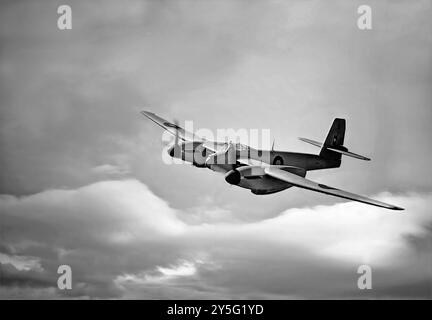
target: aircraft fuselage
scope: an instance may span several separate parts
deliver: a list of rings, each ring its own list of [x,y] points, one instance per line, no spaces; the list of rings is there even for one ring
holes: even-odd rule
[[[225,180],[229,183],[243,188],[250,189],[253,194],[269,194],[281,191],[291,187],[289,183],[267,176],[262,170],[262,163],[279,166],[283,169],[304,177],[307,171],[314,170],[332,168],[336,168],[340,166],[341,160],[336,160],[324,159],[318,155],[303,153],[269,150],[261,150],[248,147],[242,150],[234,150],[236,155],[231,162],[226,156],[221,160],[219,157],[215,163],[209,163],[209,157],[215,154],[212,150],[205,148],[202,143],[196,142],[191,143],[185,143],[178,149],[171,147],[168,151],[171,157],[179,158],[196,166],[201,168],[205,167],[217,172],[225,173]],[[238,158],[244,158],[256,165],[256,170],[250,170],[250,166],[247,166],[235,160]]]

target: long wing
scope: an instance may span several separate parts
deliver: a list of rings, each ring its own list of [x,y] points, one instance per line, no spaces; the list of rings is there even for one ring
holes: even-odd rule
[[[291,173],[272,166],[264,168],[266,174],[280,180],[282,180],[291,184],[294,186],[339,197],[368,204],[389,209],[394,210],[405,210],[402,208],[376,200],[331,187],[321,184],[316,183],[312,181]]]
[[[175,124],[167,120],[162,118],[151,112],[147,111],[141,111],[141,114],[153,121],[155,123],[169,132],[174,135],[176,135],[176,131],[177,131],[180,139],[184,141],[205,141],[202,138],[192,133],[187,131]]]

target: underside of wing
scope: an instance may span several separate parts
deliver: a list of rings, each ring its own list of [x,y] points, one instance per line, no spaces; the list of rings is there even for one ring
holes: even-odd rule
[[[282,180],[291,184],[294,186],[339,197],[368,204],[389,209],[394,210],[405,210],[402,208],[376,200],[352,193],[338,189],[325,185],[317,183],[294,174],[271,166],[266,168],[265,169],[265,173],[270,176]]]
[[[160,117],[153,113],[148,111],[141,111],[141,115],[142,114],[149,119],[172,134],[175,135],[178,133],[180,139],[184,141],[202,141],[204,140],[200,137],[192,133],[187,131],[180,127],[176,124],[169,121]]]

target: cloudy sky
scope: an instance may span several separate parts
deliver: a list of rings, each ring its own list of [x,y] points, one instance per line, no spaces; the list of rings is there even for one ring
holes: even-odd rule
[[[357,8],[366,1],[126,1],[71,1],[73,30],[57,30],[57,7],[65,1],[22,1],[1,1],[0,12],[0,298],[348,298],[432,298],[432,148],[430,144],[432,112],[432,1],[367,1],[373,11],[373,30],[363,32],[357,28]],[[162,130],[139,114],[142,109],[150,110],[168,119],[193,120],[196,129],[241,128],[270,129],[277,149],[317,153],[316,149],[297,140],[298,135],[322,141],[334,117],[347,118],[346,144],[354,151],[373,158],[371,163],[345,158],[340,169],[308,173],[311,179],[407,208],[401,214],[294,188],[270,196],[255,196],[247,190],[227,185],[220,174],[186,165],[165,165],[162,160]],[[57,290],[57,267],[63,264],[72,266],[73,290]],[[364,263],[372,267],[373,290],[357,289],[357,268]]]

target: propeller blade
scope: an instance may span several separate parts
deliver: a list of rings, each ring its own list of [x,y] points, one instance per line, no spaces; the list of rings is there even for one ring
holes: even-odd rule
[[[178,128],[177,130],[178,126],[178,120],[175,119],[174,121],[175,127],[176,125],[175,132],[176,132],[175,137],[175,143],[174,143],[176,147],[178,144],[179,139]]]

